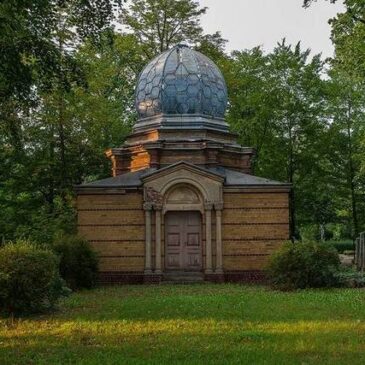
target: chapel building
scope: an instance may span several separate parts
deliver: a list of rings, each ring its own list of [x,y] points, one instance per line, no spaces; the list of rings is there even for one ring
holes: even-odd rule
[[[107,151],[107,156],[112,160],[113,177],[77,186],[78,229],[80,234],[87,238],[100,257],[100,283],[158,283],[162,281],[238,281],[249,282],[262,280],[268,258],[289,236],[289,199],[290,185],[251,175],[251,164],[256,151],[237,144],[235,135],[230,132],[224,117],[227,105],[227,88],[220,70],[210,59],[184,45],[178,45],[154,58],[142,71],[136,87],[136,107],[139,119],[122,147]]]

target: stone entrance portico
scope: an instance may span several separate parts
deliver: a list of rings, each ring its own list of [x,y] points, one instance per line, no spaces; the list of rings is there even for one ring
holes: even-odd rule
[[[165,235],[163,231],[163,218],[167,212],[190,211],[199,211],[202,215],[205,228],[204,238],[202,247],[205,259],[202,266],[206,278],[215,280],[214,275],[223,275],[222,240],[223,183],[224,177],[210,172],[186,162],[180,162],[147,175],[142,178],[144,185],[145,230],[146,234],[145,241],[146,252],[145,269],[145,274],[152,275],[161,275],[164,269],[163,250],[164,246],[162,240]],[[153,215],[155,220],[155,235],[154,239],[155,247],[155,261],[152,265],[152,227]],[[213,260],[212,233],[212,214],[214,214],[215,230],[215,260]],[[182,270],[189,269],[182,266]],[[216,277],[217,281],[223,279]]]

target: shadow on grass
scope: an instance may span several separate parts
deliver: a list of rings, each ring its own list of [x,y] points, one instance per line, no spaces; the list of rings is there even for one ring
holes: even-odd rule
[[[276,322],[316,321],[321,320],[365,320],[365,291],[349,289],[323,290],[314,290],[286,293],[273,291],[264,287],[247,287],[236,285],[198,285],[193,286],[155,286],[151,287],[131,286],[104,288],[74,294],[64,302],[59,313],[54,314],[54,318],[65,319],[77,319],[77,321],[108,320],[138,320],[142,321],[155,320],[194,320],[214,318],[216,320],[241,320],[260,323],[265,321]]]
[[[199,320],[160,320],[140,321],[136,320],[92,321],[87,322],[63,321],[48,323],[43,327],[29,321],[22,323],[19,328],[0,335],[0,364],[32,363],[41,364],[75,363],[79,364],[122,363],[132,364],[137,363],[161,364],[170,363],[201,363],[218,364],[251,363],[255,364],[308,363],[329,364],[344,363],[359,364],[365,362],[365,323],[337,321],[299,321],[294,323],[282,322],[278,323],[266,322],[261,324],[243,321],[218,321],[214,319]]]
[[[134,286],[103,288],[73,294],[60,305],[60,311],[34,317],[25,317],[17,320],[13,328],[6,326],[6,320],[0,321],[0,364],[88,364],[113,363],[144,364],[187,363],[232,364],[237,363],[264,364],[301,363],[336,364],[365,364],[365,292],[358,290],[318,290],[289,293],[275,292],[262,287],[247,287],[236,285],[203,285],[199,286]]]

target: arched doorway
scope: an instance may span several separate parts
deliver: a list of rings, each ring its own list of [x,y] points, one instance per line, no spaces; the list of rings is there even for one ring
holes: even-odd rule
[[[173,186],[165,195],[164,209],[165,215],[164,219],[165,233],[165,271],[180,271],[197,272],[201,271],[203,267],[202,252],[202,217],[201,212],[203,209],[203,199],[197,189],[189,184],[184,183]]]
[[[165,267],[166,271],[181,271],[198,272],[202,270],[202,222],[201,213],[198,211],[168,211],[165,216]]]
[[[152,274],[161,275],[165,272],[171,271],[175,273],[180,270],[185,272],[194,270],[193,275],[197,276],[198,271],[202,271],[206,277],[217,274],[223,275],[222,234],[223,184],[224,180],[222,176],[209,172],[191,164],[182,161],[174,165],[164,168],[142,178],[144,186],[145,236],[145,275],[148,276]],[[195,242],[198,236],[198,245],[196,250],[188,248],[188,236],[192,237],[189,242]],[[184,244],[184,248],[172,248],[177,242]],[[174,230],[183,231],[181,236],[174,236]],[[153,261],[153,251],[156,255]],[[173,214],[174,212],[182,214],[179,215]],[[194,224],[185,224],[190,221]],[[165,237],[171,233],[171,237]],[[169,240],[169,247],[166,247]],[[200,231],[200,235],[195,234]]]

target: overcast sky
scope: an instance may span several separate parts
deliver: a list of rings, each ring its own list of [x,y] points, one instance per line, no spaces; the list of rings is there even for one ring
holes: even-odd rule
[[[336,5],[332,5],[327,2],[320,0],[307,10],[302,7],[303,0],[199,0],[202,6],[207,6],[209,9],[202,22],[204,28],[207,33],[212,33],[218,30],[222,32],[223,37],[229,41],[227,50],[240,50],[254,47],[260,45],[266,50],[270,50],[284,37],[291,43],[302,42],[303,47],[312,49],[313,53],[322,53],[324,57],[333,56],[333,49],[330,39],[330,26],[327,21],[343,9],[342,2]]]

